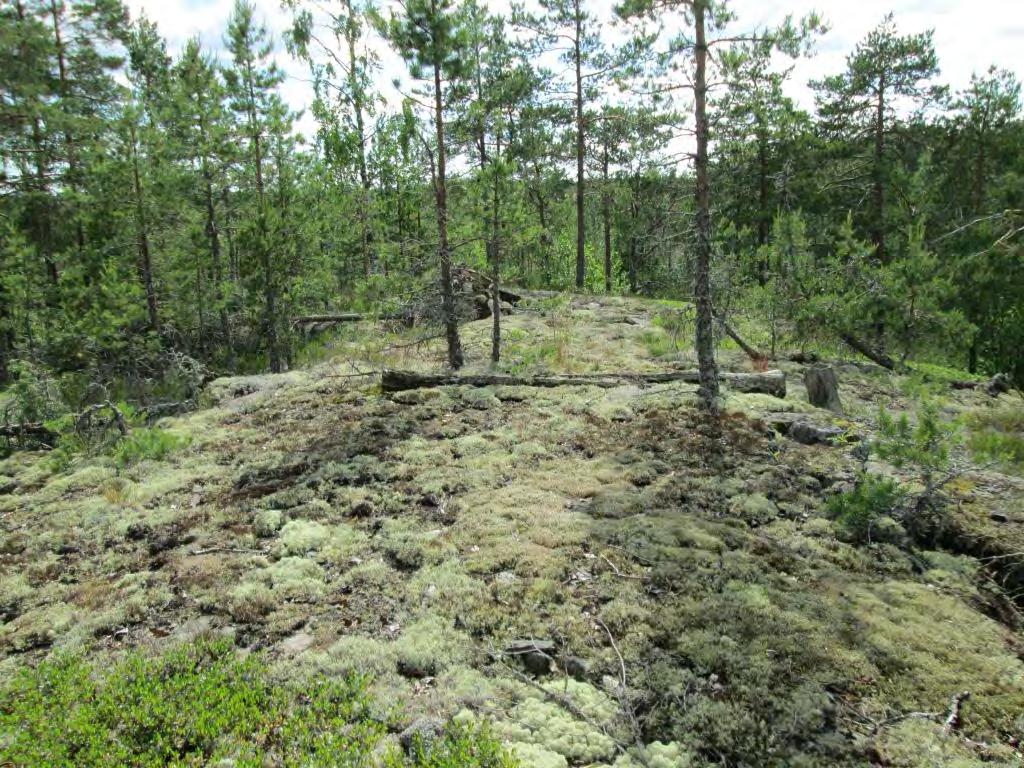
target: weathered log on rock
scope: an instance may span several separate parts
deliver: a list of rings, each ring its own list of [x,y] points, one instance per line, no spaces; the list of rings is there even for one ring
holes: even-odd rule
[[[45,426],[41,423],[20,423],[16,424],[4,424],[0,425],[0,438],[19,439],[31,439],[41,441],[49,445],[54,445],[59,435]]]
[[[293,325],[306,325],[329,324],[353,322],[361,321],[365,319],[365,315],[358,313],[342,313],[338,314],[332,314],[301,316],[292,318]]]
[[[1012,382],[1009,376],[1003,373],[999,373],[988,380],[977,381],[963,380],[951,381],[951,387],[956,390],[979,389],[984,389],[990,396],[995,397],[1012,389]]]
[[[453,265],[453,285],[457,291],[466,294],[480,294],[489,295],[491,291],[492,277],[463,265]],[[523,298],[519,293],[504,287],[499,287],[499,294],[501,302],[506,302],[514,306]]]
[[[838,390],[838,381],[834,370],[827,366],[813,366],[804,371],[804,381],[807,391],[808,401],[813,405],[839,413],[843,412]]]
[[[884,368],[891,371],[897,370],[897,363],[882,350],[875,349],[863,341],[849,334],[840,334],[840,338],[849,346],[860,354]]]
[[[430,374],[408,371],[385,369],[382,375],[382,389],[386,392],[397,392],[411,389],[447,386],[526,386],[530,387],[591,386],[610,388],[631,384],[653,384],[679,382],[699,383],[699,371],[678,371],[659,373],[642,373],[626,372],[595,374],[557,374],[526,377],[497,374],[464,375]],[[786,378],[784,372],[775,370],[762,373],[744,373],[720,372],[719,377],[727,387],[740,392],[768,394],[780,398],[786,398]]]
[[[833,426],[815,424],[808,421],[805,415],[790,413],[773,413],[765,416],[765,421],[777,432],[796,442],[806,445],[838,445],[844,442],[860,442],[861,436]]]

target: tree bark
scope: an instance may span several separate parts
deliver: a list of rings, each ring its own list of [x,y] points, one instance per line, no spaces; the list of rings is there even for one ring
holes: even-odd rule
[[[609,295],[612,291],[612,259],[611,236],[611,220],[609,180],[609,150],[606,141],[603,151],[602,164],[603,181],[602,198],[602,207],[604,254],[604,269],[605,291]]]
[[[434,112],[437,149],[437,163],[435,185],[435,196],[438,232],[438,255],[440,267],[440,277],[445,330],[448,352],[448,361],[451,368],[457,370],[462,367],[464,360],[462,347],[458,331],[458,325],[452,281],[451,259],[447,231],[448,221],[446,171],[446,155],[443,112],[441,62],[436,60],[433,67],[434,81]]]
[[[131,145],[131,153],[133,182],[135,197],[136,218],[138,242],[139,270],[146,298],[148,321],[151,330],[156,331],[159,325],[158,310],[154,282],[147,221],[139,168],[137,135],[134,122],[130,121],[129,126]]]
[[[412,389],[448,386],[521,386],[547,388],[563,386],[591,386],[610,388],[632,384],[701,383],[700,371],[677,371],[658,373],[617,372],[601,374],[574,374],[534,376],[530,377],[496,374],[467,375],[431,374],[408,371],[385,369],[382,374],[382,391],[394,392]],[[781,371],[774,370],[761,373],[738,373],[722,372],[721,377],[728,386],[736,391],[768,394],[780,398],[786,398],[786,375]]]
[[[884,203],[885,199],[884,180],[884,148],[885,82],[884,75],[880,75],[877,94],[874,138],[875,144],[874,153],[873,196],[874,218],[872,236],[876,256],[883,264],[887,260],[884,225]]]
[[[768,361],[768,356],[749,345],[722,317],[717,318],[721,327],[725,332],[742,350],[753,362]]]
[[[582,60],[581,41],[582,35],[582,17],[581,0],[574,0],[575,25],[574,48],[575,80],[576,164],[576,223],[577,227],[576,238],[576,268],[575,283],[577,290],[583,290],[585,283],[585,217],[584,202],[585,198],[584,179],[585,141],[584,128]]]
[[[850,334],[844,333],[839,336],[846,344],[856,351],[882,367],[893,372],[897,367],[897,363],[882,350],[874,349],[862,340],[855,337]]]
[[[492,272],[491,300],[492,308],[491,361],[496,364],[500,359],[501,337],[501,296],[500,279],[501,275],[500,230],[500,181],[496,167],[492,185],[491,216],[490,238],[488,243]],[[496,147],[497,157],[501,155],[501,127],[496,130]]]
[[[709,128],[707,114],[707,70],[708,47],[706,36],[706,0],[694,0],[693,8],[696,44],[695,48],[696,62],[694,88],[695,93],[696,155],[696,213],[697,231],[696,266],[694,274],[694,295],[696,307],[696,348],[700,378],[700,397],[705,408],[714,412],[718,409],[719,385],[714,352],[713,323],[713,310],[710,281],[711,242],[710,191],[708,159]]]
[[[368,277],[376,268],[373,241],[371,209],[371,197],[372,191],[367,166],[363,95],[357,67],[356,46],[358,31],[351,0],[344,0],[346,19],[345,34],[349,64],[348,73],[348,84],[352,97],[352,105],[356,126],[357,138],[359,146],[358,167],[361,191],[359,203],[359,214],[364,273]]]
[[[768,244],[771,221],[771,215],[768,208],[769,190],[768,167],[768,152],[766,131],[763,115],[758,114],[757,142],[758,146],[758,197],[759,203],[758,218],[757,241],[759,248],[763,248]],[[761,256],[758,266],[758,274],[757,278],[761,286],[766,285],[768,278],[768,272],[767,253]]]

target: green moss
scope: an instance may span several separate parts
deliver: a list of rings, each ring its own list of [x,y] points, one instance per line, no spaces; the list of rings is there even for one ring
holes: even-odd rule
[[[330,661],[329,666],[333,674],[351,674],[381,676],[395,671],[396,649],[394,642],[384,641],[362,635],[343,635],[327,650]]]
[[[487,388],[463,387],[459,392],[459,396],[462,402],[469,407],[480,410],[487,410],[500,407],[501,403],[491,390]]]
[[[962,740],[944,733],[942,725],[917,718],[903,720],[885,730],[879,741],[878,752],[884,764],[898,768],[932,768],[937,765],[946,768],[983,768],[994,764],[1011,765],[1019,759],[1018,753],[1008,745],[986,744],[981,749],[973,748]]]
[[[532,743],[514,742],[510,745],[513,753],[522,765],[534,768],[568,768],[569,763],[564,756],[537,744]]]

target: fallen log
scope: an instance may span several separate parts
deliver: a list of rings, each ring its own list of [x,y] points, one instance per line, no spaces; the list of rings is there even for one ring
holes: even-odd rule
[[[1012,389],[1012,381],[1007,374],[1000,373],[987,380],[955,380],[949,383],[954,390],[984,389],[990,396],[995,397]]]
[[[365,315],[358,313],[342,313],[340,314],[330,314],[320,315],[298,316],[292,318],[292,324],[296,325],[319,324],[323,323],[327,324],[353,322],[357,322],[365,319]]]
[[[14,438],[21,439],[30,438],[38,440],[53,446],[59,435],[45,426],[41,423],[20,423],[16,424],[4,424],[0,425],[0,437],[14,439]]]
[[[384,369],[381,384],[384,392],[395,392],[413,389],[446,386],[520,386],[548,388],[562,386],[591,386],[611,388],[629,384],[654,384],[678,382],[699,383],[699,372],[694,370],[651,373],[626,372],[589,374],[560,374],[529,376],[519,376],[496,374],[462,375],[422,373],[411,371]],[[768,394],[780,398],[786,398],[786,377],[782,371],[773,370],[760,373],[719,372],[719,378],[727,387],[740,392]]]
[[[943,731],[947,735],[958,729],[961,724],[962,719],[961,710],[963,703],[969,699],[971,695],[969,691],[963,691],[952,696],[950,702],[944,724]]]
[[[715,318],[727,336],[734,341],[749,358],[756,363],[765,363],[769,358],[767,355],[754,348],[746,342],[724,318],[720,317]],[[761,367],[767,367],[766,365]]]
[[[897,363],[882,350],[874,349],[866,343],[850,334],[844,333],[839,336],[848,346],[873,362],[888,370],[893,371],[897,369]]]

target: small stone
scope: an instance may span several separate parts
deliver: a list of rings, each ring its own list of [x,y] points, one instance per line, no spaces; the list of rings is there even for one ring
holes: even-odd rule
[[[180,538],[175,534],[171,533],[167,533],[155,537],[150,542],[148,548],[148,553],[152,556],[177,547],[180,543]]]
[[[299,632],[282,641],[280,646],[282,651],[291,655],[296,655],[306,650],[311,647],[314,641],[313,636],[305,632]]]
[[[126,530],[126,539],[130,541],[139,541],[147,538],[151,535],[153,530],[149,523],[141,522],[131,523]]]
[[[525,639],[512,641],[505,649],[505,653],[516,657],[528,672],[537,675],[549,674],[552,669],[553,659],[552,655],[556,646],[554,641],[544,640]]]
[[[827,366],[813,366],[804,371],[804,382],[806,387],[809,402],[813,405],[837,412],[842,412],[842,406],[838,392],[838,381],[834,370]]]
[[[352,505],[351,512],[352,517],[365,518],[372,516],[375,510],[373,502],[367,499],[363,499]]]
[[[399,674],[404,677],[409,678],[421,679],[429,677],[433,677],[436,673],[436,663],[432,660],[417,662],[406,659],[402,659],[397,662],[396,667]]]
[[[1012,387],[1012,380],[1006,373],[998,373],[986,384],[986,391],[990,396],[995,397],[1002,393],[1009,392]]]
[[[440,721],[429,718],[421,718],[416,720],[399,735],[399,742],[404,752],[411,756],[416,748],[428,748],[430,744],[440,738],[444,731],[444,725]]]
[[[545,653],[538,651],[532,651],[520,656],[521,661],[526,670],[531,673],[537,675],[542,675],[549,674],[552,669],[553,659]]]
[[[1005,523],[1010,522],[1009,516],[1002,512],[994,511],[989,514],[989,519],[995,522],[1001,523]]]
[[[586,680],[590,672],[590,664],[585,660],[576,656],[571,656],[565,659],[565,670],[568,675],[578,680]]]
[[[799,443],[806,445],[833,445],[843,434],[843,430],[831,427],[821,427],[805,422],[796,422],[791,425],[786,436]]]

